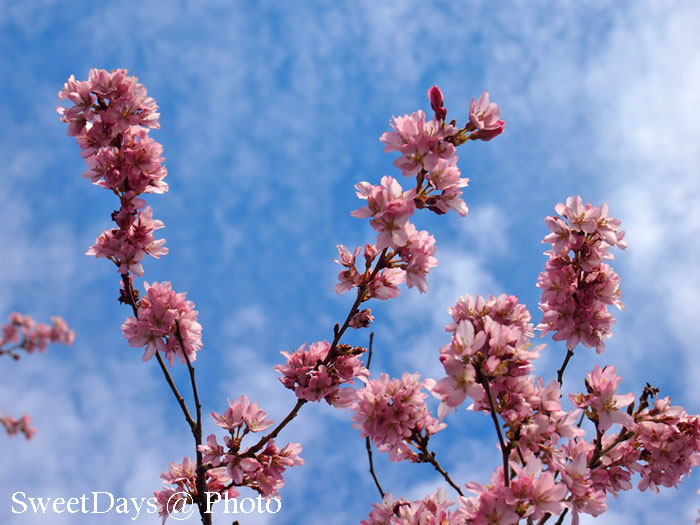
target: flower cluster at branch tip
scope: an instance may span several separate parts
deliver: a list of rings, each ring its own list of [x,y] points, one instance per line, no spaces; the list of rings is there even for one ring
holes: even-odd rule
[[[363,365],[360,357],[367,349],[345,345],[338,345],[335,356],[330,356],[331,344],[327,341],[321,341],[308,345],[304,344],[291,354],[283,351],[282,355],[287,358],[287,363],[283,365],[276,365],[274,369],[282,374],[280,380],[284,386],[294,391],[298,398],[310,401],[319,401],[323,399],[329,404],[337,408],[347,408],[355,401],[355,388],[339,388],[343,384],[351,383],[356,379],[363,379],[369,377],[369,372]]]
[[[25,413],[19,420],[11,416],[3,416],[0,409],[0,423],[5,429],[8,435],[13,436],[22,433],[28,439],[32,439],[38,430],[30,425],[32,425],[31,417]]]
[[[369,436],[380,451],[389,452],[392,461],[401,461],[407,459],[414,462],[422,460],[419,454],[409,446],[411,445],[422,451],[430,436],[446,428],[446,424],[440,422],[430,414],[425,399],[429,396],[421,390],[426,386],[418,374],[404,373],[401,379],[391,378],[386,374],[382,374],[378,379],[368,380],[365,387],[357,391],[357,399],[352,408],[354,413],[352,419],[355,423],[355,427],[361,430],[362,437]]]
[[[175,293],[170,282],[149,284],[145,282],[146,295],[140,300],[137,317],[129,317],[121,327],[125,337],[132,347],[146,347],[143,360],[148,361],[159,351],[163,352],[172,366],[179,355],[182,362],[187,363],[180,342],[181,337],[189,361],[193,362],[202,346],[202,327],[197,321],[198,313],[193,302],[186,300],[186,293]]]
[[[640,460],[644,462],[639,471],[642,478],[639,484],[640,491],[650,488],[655,492],[659,492],[659,486],[670,487],[677,487],[685,475],[689,475],[693,467],[700,465],[700,415],[689,415],[681,406],[672,406],[670,397],[655,400],[654,405],[641,411],[637,417],[640,421],[635,428],[635,439],[633,447],[639,450]]]
[[[124,69],[110,71],[91,69],[88,81],[77,81],[72,75],[59,93],[59,98],[73,103],[70,108],[59,106],[58,111],[63,121],[69,124],[68,135],[76,137],[89,169],[83,174],[97,185],[113,191],[120,199],[122,207],[111,215],[118,227],[103,232],[87,254],[107,258],[116,264],[121,274],[133,273],[142,277],[144,271],[141,263],[147,253],[157,258],[168,253],[164,239],[155,240],[153,231],[164,227],[162,221],[154,220],[152,209],[138,196],[144,193],[163,193],[169,190],[163,179],[168,175],[163,163],[163,146],[149,136],[150,129],[159,128],[159,114],[154,99],[147,96],[146,88]]]
[[[476,139],[488,141],[503,133],[505,129],[506,122],[500,119],[500,109],[497,104],[490,101],[490,94],[485,91],[476,103],[473,98],[470,105],[470,126],[467,128],[471,130],[476,129],[477,131],[471,135],[470,139]]]
[[[223,445],[219,443],[215,434],[209,435],[206,444],[200,445],[199,450],[203,455],[203,461],[206,468],[206,485],[207,491],[231,498],[239,496],[238,487],[249,487],[266,498],[279,496],[279,491],[285,484],[283,475],[287,468],[305,463],[300,456],[303,447],[298,443],[290,443],[280,450],[273,439],[269,439],[261,450],[253,451],[248,448],[242,448],[242,440],[246,435],[263,431],[272,426],[274,422],[267,418],[267,413],[243,394],[235,402],[229,401],[229,407],[223,414],[212,412],[212,417],[218,426],[227,430],[228,434],[223,439]],[[181,464],[171,463],[169,471],[160,475],[166,485],[173,485],[155,493],[165,523],[170,510],[178,505],[195,502],[198,497],[196,485],[196,465],[188,458]]]
[[[36,352],[44,352],[50,344],[62,344],[67,346],[72,345],[75,339],[75,331],[71,329],[63,318],[56,316],[52,317],[52,326],[45,323],[37,323],[31,316],[15,312],[10,315],[10,322],[3,325],[0,334],[0,356],[9,355],[15,360],[21,359],[20,350],[30,354]],[[9,415],[3,416],[0,410],[0,426],[4,427],[8,435],[12,436],[22,433],[27,439],[31,439],[38,430],[32,426],[31,417],[25,413],[19,420]]]
[[[70,345],[75,341],[75,331],[71,329],[63,318],[56,316],[52,317],[52,326],[45,323],[36,323],[31,316],[15,312],[10,317],[10,322],[2,326],[2,332],[0,336],[0,355],[7,353],[19,360],[19,355],[15,350],[23,350],[30,354],[36,351],[44,352],[51,343]]]
[[[619,277],[610,266],[602,261],[615,259],[608,249],[614,246],[624,250],[627,246],[619,219],[609,217],[607,203],[600,206],[584,205],[580,196],[567,198],[566,204],[560,203],[554,208],[561,217],[550,216],[545,220],[551,232],[542,242],[552,244],[552,249],[545,252],[550,258],[536,285],[543,290],[540,307],[544,314],[538,329],[542,330],[542,336],[552,331],[554,340],[566,340],[568,350],[573,350],[579,342],[590,348],[595,347],[598,353],[604,353],[605,340],[611,337],[615,318],[608,310],[607,305],[614,305],[623,310]]]
[[[499,466],[488,486],[468,482],[466,487],[477,495],[470,498],[459,497],[458,507],[446,519],[445,523],[473,524],[494,523],[514,524],[526,519],[537,520],[571,511],[573,523],[578,523],[580,513],[598,516],[607,510],[606,496],[632,489],[631,476],[640,472],[639,490],[676,486],[700,461],[700,416],[690,416],[680,407],[671,407],[669,398],[658,399],[650,406],[649,399],[659,391],[647,385],[635,410],[633,393],[621,395],[616,392],[622,380],[613,366],[597,367],[585,378],[586,393],[569,394],[576,410],[563,411],[561,385],[554,379],[547,385],[531,373],[539,349],[530,349],[533,331],[529,313],[514,296],[503,295],[497,298],[461,298],[450,311],[454,321],[445,327],[452,335],[452,342],[441,349],[442,361],[449,376],[431,385],[431,391],[442,400],[440,415],[460,405],[468,396],[474,398],[476,410],[491,411],[492,405],[505,426],[504,459],[509,474]],[[402,520],[398,507],[385,507],[387,517],[370,523],[415,523]],[[584,417],[595,425],[595,436],[591,442],[585,439],[586,431],[580,427]]]
[[[519,303],[517,297],[504,294],[496,298],[492,296],[487,300],[480,295],[475,299],[471,296],[460,298],[454,307],[449,309],[454,321],[446,326],[446,331],[452,333],[451,342],[440,349],[442,363],[447,376],[436,383],[430,390],[442,401],[439,413],[441,417],[461,404],[468,396],[476,401],[475,409],[489,411],[490,407],[484,396],[483,379],[489,379],[494,396],[507,398],[507,403],[500,413],[510,421],[516,421],[531,411],[537,386],[528,374],[534,369],[531,361],[538,357],[541,346],[532,349],[533,326],[530,313],[525,306]]]
[[[340,272],[336,292],[343,293],[354,287],[367,287],[369,292],[363,300],[371,298],[388,299],[399,295],[398,285],[405,281],[409,288],[416,286],[422,294],[428,290],[427,275],[437,265],[435,239],[429,232],[417,229],[410,220],[417,209],[427,208],[437,214],[445,214],[451,209],[466,217],[469,208],[462,198],[462,189],[468,185],[469,179],[463,178],[457,164],[456,147],[471,139],[489,140],[503,131],[505,123],[495,124],[492,115],[500,116],[500,110],[495,103],[489,103],[487,92],[479,99],[482,105],[485,96],[486,109],[473,105],[470,120],[461,130],[454,121],[446,123],[447,110],[444,106],[444,96],[436,85],[427,92],[435,115],[430,121],[421,109],[413,114],[394,118],[391,124],[393,131],[386,131],[379,139],[384,143],[386,152],[398,151],[401,155],[394,163],[404,176],[415,177],[416,187],[406,190],[394,177],[384,176],[378,186],[365,181],[356,184],[358,198],[366,200],[368,204],[352,212],[353,217],[371,219],[370,224],[378,233],[376,242],[365,249],[366,268],[363,272],[357,270],[355,264],[361,248],[357,248],[353,254],[342,245],[338,247],[342,259],[336,261],[348,269]],[[377,264],[380,271],[372,271],[371,262],[381,250],[382,255]],[[375,253],[374,257],[367,255],[368,249]]]

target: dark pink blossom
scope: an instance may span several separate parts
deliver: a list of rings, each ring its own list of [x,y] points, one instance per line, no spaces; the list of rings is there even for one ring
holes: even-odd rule
[[[351,383],[356,379],[362,379],[369,376],[369,372],[363,365],[359,357],[365,350],[364,348],[349,349],[339,352],[332,360],[328,360],[331,344],[327,341],[319,341],[308,346],[304,344],[293,353],[281,352],[283,356],[287,358],[287,363],[283,365],[276,365],[275,369],[284,376],[279,379],[285,387],[295,391],[298,398],[310,401],[317,401],[324,399],[328,403],[338,408],[347,408],[354,400],[355,390],[350,388],[340,389],[341,384]]]
[[[182,362],[186,362],[177,332],[179,325],[179,335],[183,341],[188,358],[192,363],[196,358],[196,354],[202,347],[202,326],[197,322],[198,313],[193,302],[186,300],[186,293],[175,293],[170,282],[145,284],[147,293],[140,302],[138,312],[138,317],[129,317],[122,326],[123,333],[132,347],[147,347],[143,357],[144,361],[150,360],[158,351],[163,352],[172,366],[179,355]]]

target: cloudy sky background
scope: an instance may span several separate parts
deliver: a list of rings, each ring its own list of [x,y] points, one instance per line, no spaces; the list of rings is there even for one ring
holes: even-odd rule
[[[435,83],[443,88],[450,117],[464,123],[470,98],[488,88],[508,123],[506,134],[491,142],[460,148],[460,167],[472,181],[465,195],[471,215],[419,216],[417,223],[437,236],[440,265],[430,276],[428,295],[405,289],[395,302],[371,305],[377,316],[374,370],[399,375],[406,370],[441,378],[437,349],[446,342],[447,307],[466,294],[516,293],[539,321],[537,277],[543,266],[544,217],[568,195],[581,194],[586,202],[609,203],[613,215],[622,218],[630,248],[616,259],[626,303],[604,357],[580,348],[566,375],[569,389],[583,388],[581,377],[596,364],[614,364],[624,377],[623,390],[638,393],[648,380],[694,414],[700,411],[698,340],[700,336],[700,206],[700,37],[696,31],[700,8],[695,1],[575,2],[259,2],[63,2],[48,1],[0,2],[0,70],[3,80],[0,144],[0,316],[23,310],[39,320],[62,314],[78,332],[76,344],[15,362],[5,359],[0,370],[0,408],[11,414],[31,413],[40,432],[31,442],[1,436],[0,519],[3,523],[125,523],[124,516],[12,515],[10,497],[17,490],[34,496],[73,497],[96,490],[126,497],[150,497],[168,463],[192,454],[191,436],[155,363],[141,363],[141,351],[129,347],[118,329],[129,312],[115,301],[120,283],[112,263],[84,256],[117,205],[114,196],[83,179],[84,162],[55,111],[58,91],[71,73],[85,79],[90,68],[128,68],[160,103],[162,129],[152,133],[165,147],[171,192],[149,199],[171,252],[165,259],[146,261],[146,281],[169,280],[197,304],[206,342],[196,366],[206,413],[226,408],[226,399],[246,393],[279,421],[294,404],[294,396],[277,382],[278,352],[332,336],[332,324],[344,318],[353,298],[334,295],[336,244],[357,245],[375,238],[370,225],[348,214],[359,206],[352,185],[397,173],[378,140],[392,116],[430,108],[425,91]],[[307,465],[289,470],[282,511],[275,516],[243,517],[241,524],[359,523],[379,496],[367,471],[364,443],[344,412],[313,404],[283,432],[279,442],[302,441]],[[493,428],[485,415],[461,412],[448,418],[449,428],[435,438],[439,459],[457,480],[486,482],[499,460]],[[676,489],[654,494],[631,492],[610,500],[608,514],[585,523],[646,524],[693,521],[700,503],[698,474]],[[377,469],[386,490],[409,498],[423,497],[440,483],[428,465],[395,465],[379,457]],[[538,373],[550,379],[565,355],[562,344],[551,343],[538,364]],[[367,343],[367,332],[352,334],[350,342]],[[186,377],[179,368],[174,373],[187,393]],[[157,517],[141,515],[138,522],[158,523]]]

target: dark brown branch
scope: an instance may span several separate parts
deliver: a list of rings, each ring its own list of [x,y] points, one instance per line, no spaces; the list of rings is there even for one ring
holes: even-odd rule
[[[196,423],[191,415],[184,399],[174,382],[173,378],[168,370],[164,361],[159,352],[156,352],[155,356],[168,384],[176,398],[181,408],[187,422],[194,435]]]
[[[369,462],[369,471],[379,492],[382,499],[385,497],[385,493],[381,485],[377,476],[374,468],[372,448],[370,438],[368,435],[365,439],[366,448],[368,456]]]
[[[496,429],[501,449],[504,474],[504,483],[507,488],[509,486],[510,478],[509,455],[510,457],[510,446],[506,445],[505,441],[498,417],[495,404],[488,377],[483,374],[480,367],[477,367],[477,378],[485,389],[490,408],[490,413]]]
[[[560,385],[564,384],[563,383],[563,375],[566,368],[570,360],[573,356],[574,354],[573,350],[567,350],[567,353],[565,359],[560,368],[557,372],[557,380]]]
[[[357,313],[359,306],[364,300],[369,284],[383,267],[384,268],[387,262],[385,259],[388,249],[387,247],[381,252],[376,265],[369,277],[363,284],[358,287],[357,296],[345,320],[340,327],[337,323],[334,327],[334,337],[327,356],[322,364],[327,365],[337,356],[337,348],[354,315]],[[271,439],[277,436],[284,427],[295,418],[301,408],[307,401],[303,399],[298,399],[297,403],[280,424],[271,432],[263,437],[244,454],[246,457],[252,456],[258,451]]]
[[[296,404],[292,410],[288,414],[272,431],[260,439],[260,441],[248,449],[243,456],[247,457],[251,457],[265,446],[270,440],[275,438],[284,427],[295,418],[302,406],[308,402],[304,399],[298,399]]]
[[[156,352],[155,356],[158,363],[172,392],[175,396],[188,424],[194,435],[196,423],[191,415],[183,397],[179,391],[159,352]],[[128,303],[132,308],[135,317],[138,317],[138,304],[128,274],[121,274],[123,284],[125,293]]]
[[[368,456],[369,464],[369,470],[382,499],[385,497],[385,493],[379,481],[374,468],[372,448],[370,438],[368,435],[365,439],[366,448]],[[373,354],[373,348],[374,332],[371,332],[369,342],[368,352],[367,369],[370,367]]]
[[[205,494],[207,492],[206,475],[207,469],[203,464],[203,456],[199,448],[202,443],[202,426],[201,407],[195,375],[195,370],[187,353],[181,331],[179,320],[175,320],[176,330],[175,334],[186,362],[190,378],[196,410],[196,422],[193,430],[196,446],[196,460],[197,464],[196,471],[197,475],[196,482],[197,496],[196,500],[202,520],[203,525],[211,525],[212,521],[211,514],[206,507]]]
[[[562,525],[563,523],[564,518],[566,515],[569,509],[568,508],[564,509],[564,510],[555,524],[556,525]]]
[[[440,473],[447,482],[460,496],[464,496],[464,494],[460,487],[452,480],[447,471],[445,471],[435,457],[435,452],[429,451],[427,449],[427,441],[426,441],[420,457],[421,462],[427,462],[433,465],[436,471]]]

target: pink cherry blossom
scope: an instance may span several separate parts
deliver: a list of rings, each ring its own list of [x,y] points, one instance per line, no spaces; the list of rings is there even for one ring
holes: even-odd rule
[[[103,232],[87,253],[99,257],[106,257],[116,264],[120,273],[143,275],[142,261],[147,253],[157,258],[168,253],[164,240],[154,240],[152,232],[163,227],[162,221],[154,220],[151,207],[140,211],[146,204],[138,196],[144,193],[163,193],[169,190],[163,179],[168,175],[164,165],[163,146],[150,137],[150,129],[159,127],[157,105],[136,78],[128,75],[126,70],[119,69],[109,72],[93,68],[87,81],[77,81],[71,75],[58,97],[74,104],[71,108],[58,107],[61,119],[69,125],[68,134],[76,137],[89,169],[83,174],[95,184],[113,192],[120,197],[121,207],[112,217],[118,227]]]
[[[386,494],[381,503],[375,503],[369,517],[361,522],[361,525],[411,525],[434,524],[447,525],[460,523],[453,515],[449,508],[455,503],[447,499],[443,488],[439,488],[436,493],[427,495],[423,500],[408,501],[401,498],[397,499],[391,494]]]
[[[123,333],[132,347],[146,347],[143,360],[150,360],[158,351],[164,352],[172,367],[178,355],[182,362],[186,362],[179,340],[178,332],[184,343],[188,358],[192,363],[196,358],[196,354],[202,347],[202,328],[197,319],[198,313],[193,302],[186,300],[186,293],[175,293],[170,282],[145,284],[147,295],[139,302],[138,317],[129,317],[122,326]]]
[[[505,121],[500,120],[500,109],[497,104],[491,102],[489,92],[485,91],[476,103],[472,97],[470,108],[469,118],[472,129],[478,130],[470,136],[470,139],[488,141],[503,133],[505,129]]]
[[[349,326],[356,329],[369,327],[372,322],[374,322],[375,318],[372,314],[371,309],[365,309],[356,313],[351,319],[349,323]]]
[[[62,317],[55,316],[51,318],[53,324],[38,323],[30,316],[16,312],[10,315],[10,322],[2,326],[0,334],[0,356],[4,354],[10,354],[16,359],[20,358],[18,350],[24,351],[30,354],[36,351],[44,352],[50,344],[61,344],[71,346],[75,339],[75,331],[71,329]]]
[[[542,242],[552,244],[553,248],[546,253],[550,258],[536,285],[543,290],[540,306],[544,316],[539,326],[543,336],[552,331],[554,340],[566,340],[568,350],[573,350],[580,342],[588,347],[595,347],[599,354],[605,350],[605,340],[611,337],[615,319],[606,306],[613,305],[624,310],[619,277],[604,260],[614,258],[608,250],[613,245],[625,249],[624,232],[618,231],[620,220],[608,217],[607,203],[600,207],[584,204],[581,197],[568,197],[566,204],[560,203],[554,208],[568,223],[558,217],[548,217],[546,222],[552,233],[546,236]]]
[[[385,145],[385,152],[399,151],[402,155],[393,163],[402,171],[405,176],[413,176],[422,171],[431,171],[437,164],[440,159],[449,159],[456,153],[455,145],[445,139],[458,133],[456,127],[438,118],[427,121],[424,111],[420,110],[410,115],[394,118],[391,124],[394,131],[385,132],[380,139]]]
[[[258,406],[257,402],[251,402],[247,396],[242,395],[237,398],[235,402],[228,400],[229,408],[225,411],[223,415],[216,412],[212,412],[212,417],[216,424],[233,432],[234,431],[244,426],[246,432],[259,432],[268,428],[273,425],[273,421],[267,418],[267,413]]]
[[[366,206],[352,212],[351,215],[358,218],[373,218],[370,222],[373,227],[379,234],[375,247],[380,250],[390,246],[396,248],[404,246],[408,240],[408,234],[406,230],[408,219],[412,216],[416,209],[414,201],[415,190],[404,191],[400,184],[393,177],[386,176],[382,178],[380,186],[373,186],[366,182],[356,184],[358,198],[365,199],[369,202]]]
[[[469,120],[475,128],[480,130],[487,129],[494,129],[498,126],[498,122],[500,118],[500,107],[495,103],[490,102],[490,94],[486,90],[481,96],[478,101],[475,102],[473,97],[470,106]]]
[[[391,379],[387,374],[383,374],[377,379],[367,381],[367,385],[357,392],[357,400],[352,409],[354,426],[360,429],[362,437],[369,436],[380,451],[388,451],[393,462],[405,459],[417,460],[417,455],[408,447],[415,434],[429,436],[438,432],[446,427],[429,413],[425,400],[428,395],[421,391],[425,387],[418,374],[404,373],[401,379]]]
[[[24,414],[20,419],[16,419],[11,416],[2,416],[2,410],[0,410],[0,423],[5,429],[8,435],[13,436],[22,433],[29,440],[31,440],[38,430],[32,426],[31,418],[28,414]]]
[[[345,348],[331,360],[327,359],[332,345],[327,341],[319,341],[308,346],[305,344],[291,354],[287,352],[280,352],[287,360],[286,365],[276,365],[275,369],[284,376],[279,379],[285,387],[295,391],[298,398],[310,401],[317,401],[324,399],[328,403],[339,408],[344,408],[352,404],[354,397],[354,389],[340,389],[341,385],[351,383],[356,379],[368,378],[369,374],[359,357],[365,350],[364,348]]]
[[[575,405],[580,408],[589,407],[594,410],[598,419],[598,429],[603,432],[609,429],[613,424],[617,423],[625,427],[631,428],[634,424],[634,418],[622,410],[634,401],[634,394],[616,395],[617,389],[623,377],[618,376],[614,366],[601,367],[597,364],[595,369],[587,375],[586,383],[589,390],[588,395],[580,394],[576,395],[572,394],[570,396]]]

